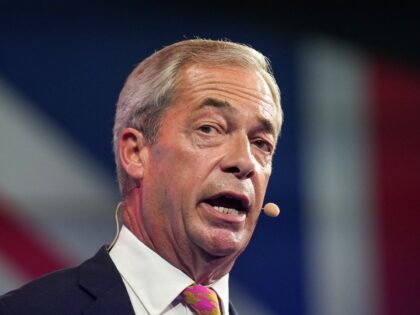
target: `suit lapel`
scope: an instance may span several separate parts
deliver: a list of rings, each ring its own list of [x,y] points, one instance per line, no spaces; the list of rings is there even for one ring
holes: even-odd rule
[[[235,308],[231,302],[229,302],[229,315],[238,315],[238,314]]]
[[[95,300],[89,307],[82,312],[83,315],[113,315],[117,314],[122,315],[134,315],[134,312],[127,294],[126,289],[123,283],[120,283],[113,287],[107,291],[100,297]]]
[[[113,315],[117,314],[122,315],[134,315],[134,313],[127,291],[118,271],[113,263],[104,246],[94,257],[88,260],[80,266],[79,273],[79,285],[84,290],[93,298],[93,302],[82,311],[82,314],[87,315]]]

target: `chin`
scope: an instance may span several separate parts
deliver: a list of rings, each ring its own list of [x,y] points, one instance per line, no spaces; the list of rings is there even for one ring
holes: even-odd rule
[[[243,241],[239,241],[236,239],[228,238],[224,238],[219,236],[210,240],[204,240],[200,247],[209,255],[213,257],[219,257],[217,258],[226,257],[236,257],[242,252],[246,245]]]

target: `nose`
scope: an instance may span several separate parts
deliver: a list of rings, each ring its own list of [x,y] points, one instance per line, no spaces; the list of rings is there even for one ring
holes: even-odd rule
[[[252,153],[250,143],[248,137],[245,135],[237,135],[232,137],[231,141],[228,141],[227,146],[226,153],[221,163],[222,171],[233,174],[239,179],[245,179],[250,178],[254,175],[256,164],[255,158]]]

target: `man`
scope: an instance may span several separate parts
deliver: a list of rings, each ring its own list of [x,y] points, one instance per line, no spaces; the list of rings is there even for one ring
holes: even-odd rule
[[[96,256],[76,268],[49,275],[4,296],[0,300],[0,314],[91,314],[237,314],[229,302],[228,275],[236,259],[249,242],[261,211],[263,201],[271,171],[271,163],[283,117],[278,89],[266,58],[258,52],[246,46],[229,42],[196,39],[179,42],[155,53],[136,67],[127,80],[118,100],[113,137],[118,179],[123,199],[121,210],[123,227],[115,244],[99,251]]]

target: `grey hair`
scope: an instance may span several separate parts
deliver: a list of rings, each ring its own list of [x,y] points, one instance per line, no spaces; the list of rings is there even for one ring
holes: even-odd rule
[[[132,72],[127,79],[118,99],[113,130],[113,148],[115,157],[117,176],[120,192],[125,195],[134,182],[121,166],[119,159],[119,140],[122,130],[130,127],[139,130],[150,144],[155,142],[159,131],[161,119],[166,109],[174,101],[181,78],[180,71],[184,65],[193,63],[217,66],[235,66],[258,71],[263,77],[270,89],[274,102],[278,108],[282,121],[283,115],[280,104],[280,92],[272,71],[269,60],[259,52],[248,46],[224,40],[193,39],[181,41],[157,51],[140,63]]]

